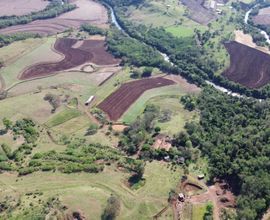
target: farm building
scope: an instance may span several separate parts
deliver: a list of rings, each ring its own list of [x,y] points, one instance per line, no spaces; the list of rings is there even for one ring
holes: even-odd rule
[[[89,98],[85,103],[86,107],[87,106],[94,100],[94,96],[90,96]]]

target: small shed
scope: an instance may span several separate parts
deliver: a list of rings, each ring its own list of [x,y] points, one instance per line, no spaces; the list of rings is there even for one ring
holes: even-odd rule
[[[183,193],[179,193],[178,196],[178,200],[182,202],[184,202],[185,198],[185,195]]]
[[[90,96],[89,98],[85,103],[86,107],[87,106],[94,100],[94,96]]]
[[[169,156],[165,156],[164,159],[165,161],[169,162],[170,161],[170,157]]]

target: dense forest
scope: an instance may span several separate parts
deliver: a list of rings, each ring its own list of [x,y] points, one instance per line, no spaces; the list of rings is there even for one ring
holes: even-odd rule
[[[47,19],[56,17],[64,13],[75,9],[77,7],[74,5],[69,4],[65,3],[63,5],[61,2],[55,1],[51,1],[49,5],[43,10],[37,12],[33,12],[27,15],[17,16],[4,16],[0,17],[0,28],[4,28],[10,26],[24,24],[26,24],[36,20],[43,19]]]
[[[227,180],[231,185],[238,196],[237,205],[239,219],[257,219],[266,211],[270,204],[270,163],[269,159],[270,155],[270,126],[269,122],[270,114],[270,102],[261,102],[250,99],[240,99],[220,93],[213,89],[209,88],[204,90],[197,100],[197,107],[201,114],[200,123],[186,123],[188,138],[192,143],[192,147],[198,147],[209,159],[211,178],[215,177]]]

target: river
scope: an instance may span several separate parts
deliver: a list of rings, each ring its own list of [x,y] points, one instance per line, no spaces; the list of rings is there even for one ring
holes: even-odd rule
[[[230,90],[229,90],[214,83],[206,80],[205,82],[209,85],[213,86],[216,89],[222,92],[235,97],[243,98],[244,96],[238,93],[235,93]],[[115,14],[114,10],[110,5],[106,4],[105,5],[110,9],[111,15],[111,19],[112,23],[116,26],[117,29],[125,33],[126,34],[130,37],[128,33],[124,30],[118,22],[116,17]],[[172,63],[168,55],[159,51],[155,48],[162,56],[164,60],[164,61],[168,62],[172,65],[174,65],[173,61]],[[149,45],[149,46],[153,47],[150,45]],[[248,20],[248,15],[247,18]]]

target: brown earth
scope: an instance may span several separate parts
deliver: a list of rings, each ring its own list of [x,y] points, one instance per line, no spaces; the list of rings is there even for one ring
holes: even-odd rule
[[[209,23],[211,21],[216,18],[216,16],[212,11],[207,9],[204,6],[203,8],[204,0],[181,0],[181,1],[189,10],[189,15],[191,19],[201,24],[205,25]]]
[[[74,4],[78,7],[74,10],[63,14],[58,17],[50,19],[34,21],[28,24],[22,25],[17,25],[5,28],[0,30],[0,34],[12,34],[20,32],[37,33],[43,36],[51,35],[63,32],[68,29],[72,28],[77,29],[83,24],[89,23],[90,24],[105,27],[107,26],[108,17],[106,8],[100,4],[96,2],[89,0],[76,0],[71,3]]]
[[[64,59],[59,62],[53,63],[44,63],[36,64],[28,68],[23,72],[19,78],[22,80],[33,78],[42,77],[46,76],[51,75],[57,72],[70,69],[88,62],[94,63],[98,65],[106,65],[115,64],[119,63],[119,60],[115,59],[112,55],[107,52],[105,48],[105,42],[102,40],[85,40],[77,49],[72,47],[79,41],[75,39],[66,38],[62,38],[57,40],[54,46],[55,50],[59,52],[64,55]]]
[[[253,17],[253,22],[256,24],[266,25],[270,25],[270,7],[268,7],[266,8],[260,9],[259,14]]]
[[[134,102],[146,91],[153,88],[161,87],[174,84],[175,83],[171,80],[166,79],[162,77],[155,77],[157,78],[153,78],[138,80],[134,81],[123,84],[119,89],[114,92],[98,105],[98,107],[106,113],[107,113],[110,119],[114,121],[118,120],[123,114],[131,105]]]
[[[32,12],[36,12],[42,10],[47,6],[49,2],[48,1],[40,0],[0,0],[0,16],[10,16],[14,15],[19,16],[29,14]]]
[[[239,43],[234,41],[226,43],[225,42],[225,46],[230,55],[230,67],[222,73],[223,75],[230,80],[250,88],[259,88],[267,84],[270,80],[270,56],[267,54],[258,50]]]
[[[257,46],[256,43],[254,43],[252,36],[250,34],[246,34],[242,31],[240,30],[236,30],[235,32],[234,30],[235,36],[235,41],[237,42],[245,45],[259,50],[265,53],[270,54],[270,51],[268,47],[265,47]]]

